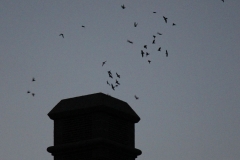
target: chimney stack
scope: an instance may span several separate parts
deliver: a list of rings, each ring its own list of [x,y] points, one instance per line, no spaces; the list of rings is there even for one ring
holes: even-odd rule
[[[135,123],[139,122],[140,118],[129,105],[125,102],[102,93],[97,93],[88,95],[61,100],[47,115],[54,121],[54,146],[47,147],[47,151],[51,153],[54,157],[54,160],[76,160],[80,159],[87,160],[134,160],[142,153],[141,150],[135,148]]]

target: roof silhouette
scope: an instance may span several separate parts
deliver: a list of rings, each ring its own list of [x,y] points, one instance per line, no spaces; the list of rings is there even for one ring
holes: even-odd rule
[[[103,93],[96,93],[88,95],[87,95],[65,99],[61,100],[48,114],[48,115],[51,119],[55,119],[81,114],[91,113],[94,111],[98,112],[99,111],[103,111],[119,116],[126,118],[136,123],[140,120],[140,118],[130,106],[125,102],[116,98],[110,96]]]

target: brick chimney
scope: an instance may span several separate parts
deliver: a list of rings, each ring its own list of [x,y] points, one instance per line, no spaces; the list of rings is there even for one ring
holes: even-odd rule
[[[97,93],[88,95],[61,100],[47,115],[54,121],[54,146],[47,147],[47,151],[49,152],[54,156],[54,160],[134,160],[142,153],[141,150],[135,148],[135,125],[140,119],[139,117],[129,105],[125,102],[102,93]]]

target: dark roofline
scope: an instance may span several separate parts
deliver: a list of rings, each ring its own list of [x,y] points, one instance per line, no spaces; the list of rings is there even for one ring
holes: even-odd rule
[[[116,98],[107,95],[102,93],[96,93],[94,94],[86,95],[82,96],[65,99],[61,100],[48,114],[49,117],[54,120],[55,119],[83,114],[97,112],[105,112],[128,119],[136,123],[140,120],[140,118],[130,106],[125,102]]]

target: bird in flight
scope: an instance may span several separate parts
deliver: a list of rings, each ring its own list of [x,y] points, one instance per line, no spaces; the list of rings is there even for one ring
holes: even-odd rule
[[[144,57],[144,53],[142,49],[141,51],[142,57]]]
[[[224,0],[221,1],[224,2]]]
[[[152,61],[148,60],[149,64],[150,64],[150,62]]]
[[[167,19],[164,15],[163,17],[166,23],[167,23],[167,21],[168,17]]]
[[[34,92],[33,94],[32,92],[32,96],[35,96]]]
[[[138,23],[134,22],[134,27],[137,27]]]
[[[163,35],[161,33],[157,32],[158,35]]]
[[[133,44],[133,42],[129,40],[126,41],[130,43]]]
[[[139,99],[140,98],[135,95],[135,97],[134,95],[135,99]]]
[[[121,84],[116,80],[116,84],[119,85]]]
[[[144,45],[144,48],[147,49],[147,45]]]
[[[173,23],[172,26],[175,26],[177,24]]]
[[[58,36],[62,36],[63,39],[64,37],[64,35],[62,33]]]
[[[107,84],[110,85],[108,81],[107,80]]]
[[[166,49],[166,57],[168,57],[168,51]]]
[[[152,13],[157,13],[155,11]]]
[[[155,44],[155,38],[152,42],[152,44]]]
[[[112,89],[115,90],[113,84],[111,84]]]
[[[27,93],[30,93],[30,91],[27,91]]]
[[[82,24],[82,28],[85,28],[84,24],[83,26]]]
[[[159,47],[158,51],[161,51],[161,47]]]
[[[146,56],[150,55],[148,54],[150,53],[146,52]]]
[[[153,36],[154,40],[156,37],[154,34]]]
[[[119,79],[120,77],[120,76],[117,72],[116,74]]]
[[[110,76],[108,77],[113,78],[111,74],[108,75]]]
[[[35,78],[33,76],[32,81],[35,81]]]
[[[105,60],[103,63],[102,61],[102,67],[106,62]]]
[[[121,5],[122,9],[123,9],[127,8],[123,5],[125,4]]]

